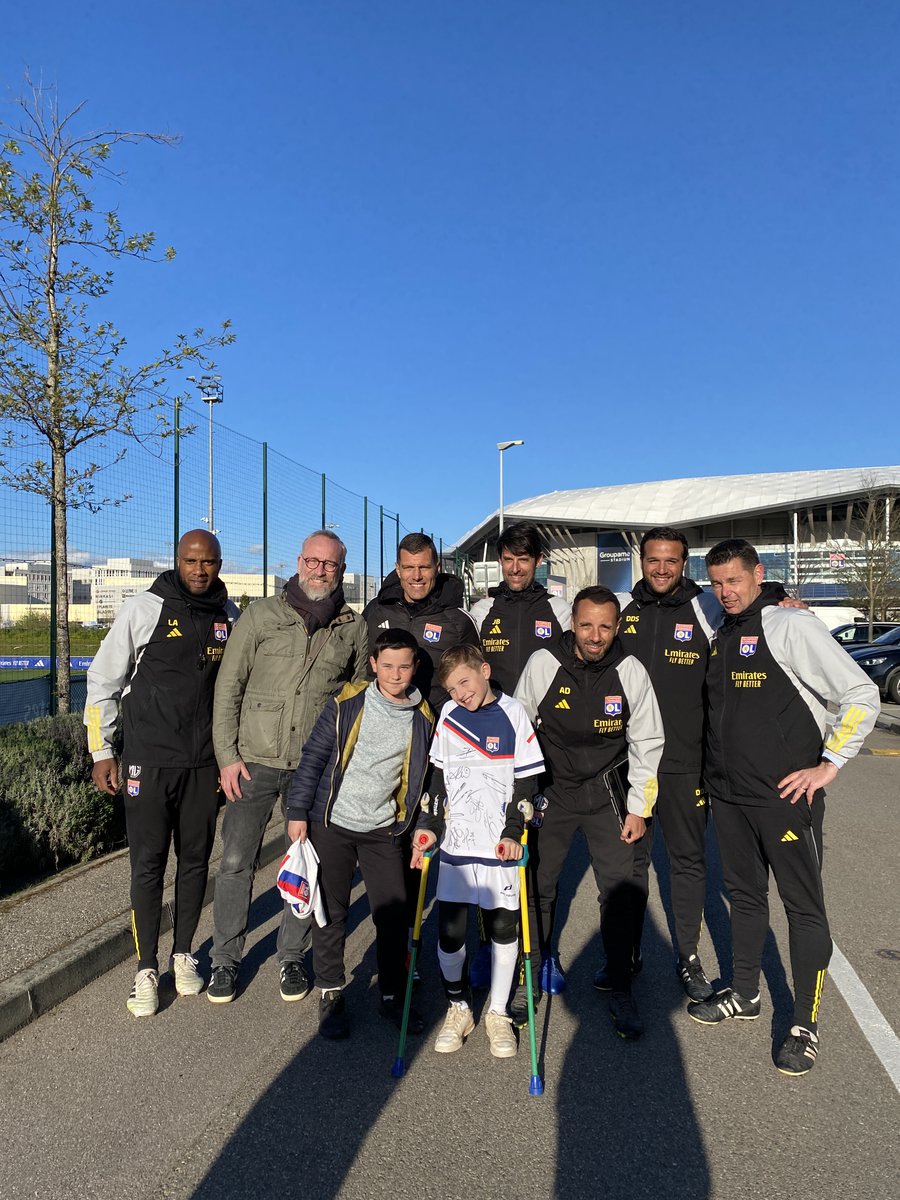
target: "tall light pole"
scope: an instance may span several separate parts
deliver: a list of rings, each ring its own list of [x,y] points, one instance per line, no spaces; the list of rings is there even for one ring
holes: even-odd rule
[[[195,384],[200,392],[201,400],[209,405],[208,464],[208,512],[205,520],[208,526],[209,532],[214,535],[218,532],[214,525],[213,451],[213,405],[223,402],[223,388],[220,375],[204,375],[199,380],[192,376],[187,376],[187,380]]]
[[[503,487],[503,452],[514,446],[520,446],[524,445],[524,440],[509,440],[496,443],[499,454],[499,533],[502,534],[504,526]]]

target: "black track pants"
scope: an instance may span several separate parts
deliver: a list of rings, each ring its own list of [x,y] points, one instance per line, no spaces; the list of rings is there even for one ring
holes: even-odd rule
[[[576,830],[581,829],[587,841],[598,892],[601,933],[613,988],[626,988],[630,985],[632,954],[640,942],[648,894],[650,835],[631,845],[621,841],[619,825],[611,804],[602,805],[593,811],[579,811],[564,800],[550,796],[542,827],[529,831],[529,914],[533,950],[541,950],[531,959],[534,965],[551,951],[553,935],[552,920],[559,879]]]
[[[345,983],[344,954],[347,919],[354,871],[358,862],[363,879],[376,932],[376,951],[379,987],[383,995],[402,996],[406,981],[407,909],[402,839],[393,838],[389,829],[355,832],[332,823],[327,826],[315,823],[310,826],[309,835],[319,857],[319,881],[328,919],[327,926],[312,925],[312,938],[317,985],[326,990],[343,987]]]
[[[795,996],[794,1023],[815,1030],[821,993],[832,949],[821,879],[822,832],[825,806],[823,792],[818,792],[811,808],[802,800],[793,806],[786,801],[778,807],[756,807],[713,800],[713,812],[725,883],[730,895],[734,967],[733,987],[744,997],[753,998],[758,992],[761,957],[769,922],[768,895],[768,872],[771,867],[788,920],[790,957]]]
[[[706,841],[709,806],[706,795],[697,776],[665,773],[659,775],[659,792],[654,812],[664,837],[670,864],[670,887],[678,954],[687,959],[697,952],[704,908],[706,880]]]
[[[214,841],[218,803],[218,768],[214,765],[190,769],[167,769],[141,766],[140,774],[125,774],[125,813],[131,865],[132,927],[138,959],[138,970],[159,968],[157,956],[165,870],[173,837],[177,862],[175,895],[173,953],[190,953],[202,907],[207,882],[209,858]]]

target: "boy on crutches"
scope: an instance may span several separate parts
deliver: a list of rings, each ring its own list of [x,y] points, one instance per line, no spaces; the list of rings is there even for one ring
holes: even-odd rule
[[[519,873],[515,865],[522,856],[520,841],[525,822],[518,802],[531,799],[532,779],[543,771],[544,764],[533,729],[520,702],[491,690],[489,667],[479,649],[463,645],[446,651],[439,662],[439,678],[451,697],[442,709],[431,750],[433,768],[428,808],[420,817],[413,839],[412,867],[421,867],[423,853],[440,840],[440,864],[437,891],[439,932],[438,957],[449,1008],[434,1047],[439,1054],[458,1051],[475,1026],[467,974],[465,940],[470,906],[480,905],[492,947],[491,987],[485,1024],[493,1057],[513,1057],[518,1047],[507,1009],[518,956]]]

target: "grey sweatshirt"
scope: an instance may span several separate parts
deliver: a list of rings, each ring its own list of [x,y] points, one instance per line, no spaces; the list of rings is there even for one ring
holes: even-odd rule
[[[413,714],[422,696],[415,688],[404,703],[394,703],[383,697],[374,681],[366,690],[362,717],[356,744],[346,768],[331,813],[331,823],[356,832],[368,832],[391,825],[397,819],[393,795],[400,782],[403,761],[410,744]]]

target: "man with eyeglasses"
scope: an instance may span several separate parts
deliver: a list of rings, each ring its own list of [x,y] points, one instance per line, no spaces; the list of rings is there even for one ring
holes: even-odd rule
[[[364,680],[367,662],[366,623],[345,603],[342,586],[347,548],[331,530],[317,530],[305,539],[295,573],[279,595],[254,602],[244,614],[228,643],[216,687],[212,736],[227,804],[222,825],[223,851],[214,900],[213,975],[207,994],[212,1003],[225,1004],[234,999],[248,921],[254,875],[264,832],[279,796],[284,803],[304,745],[323,707],[346,683]],[[310,921],[298,919],[285,903],[277,946],[282,1000],[301,1000],[310,990],[304,960],[310,945]]]

